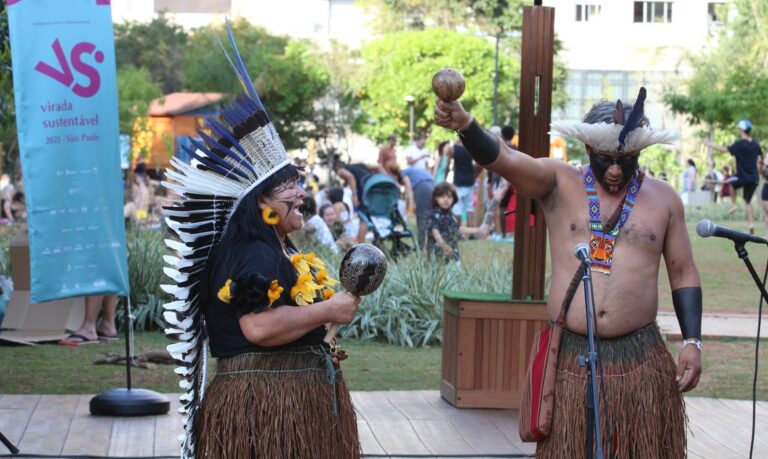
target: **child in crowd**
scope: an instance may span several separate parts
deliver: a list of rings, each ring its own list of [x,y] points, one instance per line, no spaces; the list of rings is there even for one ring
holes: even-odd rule
[[[429,218],[428,248],[433,254],[438,256],[442,255],[446,261],[461,261],[457,243],[466,236],[479,236],[485,238],[488,234],[488,227],[492,222],[485,223],[480,227],[472,228],[464,226],[460,226],[456,217],[451,210],[458,201],[458,195],[454,184],[443,182],[435,186],[432,196],[432,211]]]
[[[317,243],[329,247],[334,253],[338,253],[339,249],[329,227],[320,215],[318,215],[314,197],[307,195],[304,199],[303,204],[301,209],[305,219],[305,223],[302,229],[303,232],[313,235]]]

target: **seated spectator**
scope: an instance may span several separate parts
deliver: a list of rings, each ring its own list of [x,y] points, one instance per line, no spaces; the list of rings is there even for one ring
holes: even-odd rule
[[[315,200],[312,196],[307,195],[304,199],[304,202],[301,209],[304,216],[305,222],[302,232],[312,235],[316,243],[330,248],[334,253],[338,253],[339,249],[332,234],[330,229],[321,216],[317,214],[317,210]]]

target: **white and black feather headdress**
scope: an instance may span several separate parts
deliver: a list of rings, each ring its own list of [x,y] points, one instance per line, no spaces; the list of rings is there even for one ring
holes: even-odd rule
[[[640,88],[639,94],[629,115],[625,115],[625,110],[620,100],[618,100],[613,115],[613,123],[602,122],[598,123],[573,122],[563,121],[551,123],[551,133],[574,138],[589,146],[596,152],[618,156],[623,155],[634,154],[647,147],[656,144],[672,144],[680,138],[680,132],[669,130],[655,130],[648,126],[643,125],[644,115],[644,104],[646,97],[646,88]]]
[[[204,392],[207,354],[207,339],[204,335],[203,316],[201,312],[200,283],[211,250],[220,241],[230,219],[242,199],[257,186],[290,163],[285,149],[249,77],[236,46],[228,21],[226,25],[234,56],[234,62],[225,49],[225,54],[247,92],[223,111],[223,123],[210,118],[205,121],[212,134],[197,130],[204,142],[192,141],[193,147],[186,150],[191,159],[188,165],[174,157],[167,172],[168,181],[163,184],[178,193],[180,200],[165,209],[166,221],[174,239],[166,239],[166,245],[172,254],[164,256],[167,265],[163,270],[176,284],[160,286],[164,290],[176,299],[164,305],[164,317],[167,324],[166,335],[177,342],[168,346],[168,351],[180,366],[175,371],[180,377],[180,386],[185,392],[180,398],[185,431],[181,438],[181,458],[195,457],[195,445],[193,433],[195,416]]]

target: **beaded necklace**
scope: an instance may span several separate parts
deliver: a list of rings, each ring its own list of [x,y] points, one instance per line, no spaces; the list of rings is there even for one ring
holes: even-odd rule
[[[615,244],[621,228],[626,222],[636,202],[636,198],[642,182],[638,180],[639,171],[634,174],[627,188],[620,217],[618,223],[606,233],[604,230],[604,226],[600,218],[600,204],[596,186],[597,180],[590,166],[587,166],[584,176],[584,186],[588,199],[588,209],[590,220],[591,235],[590,240],[590,257],[592,261],[592,271],[610,275]]]

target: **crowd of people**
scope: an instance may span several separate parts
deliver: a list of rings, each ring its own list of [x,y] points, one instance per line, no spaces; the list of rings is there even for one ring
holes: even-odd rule
[[[381,233],[380,222],[374,217],[364,216],[366,207],[365,185],[372,176],[383,176],[398,189],[397,210],[406,222],[409,216],[415,217],[417,246],[432,255],[451,260],[459,260],[458,242],[465,238],[511,238],[514,232],[515,218],[515,191],[499,174],[483,173],[460,142],[440,141],[434,153],[425,148],[427,137],[418,134],[409,146],[398,152],[396,136],[391,135],[380,148],[377,163],[345,162],[336,157],[331,168],[337,179],[337,186],[320,187],[315,183],[309,187],[303,210],[307,223],[301,233],[317,244],[327,247],[334,252],[347,249],[354,244],[374,240],[373,224]],[[515,129],[509,126],[493,130],[504,143],[514,148]],[[318,182],[317,177],[310,172],[304,180]],[[483,215],[478,215],[478,210],[485,210]],[[313,194],[311,188],[318,188]]]

